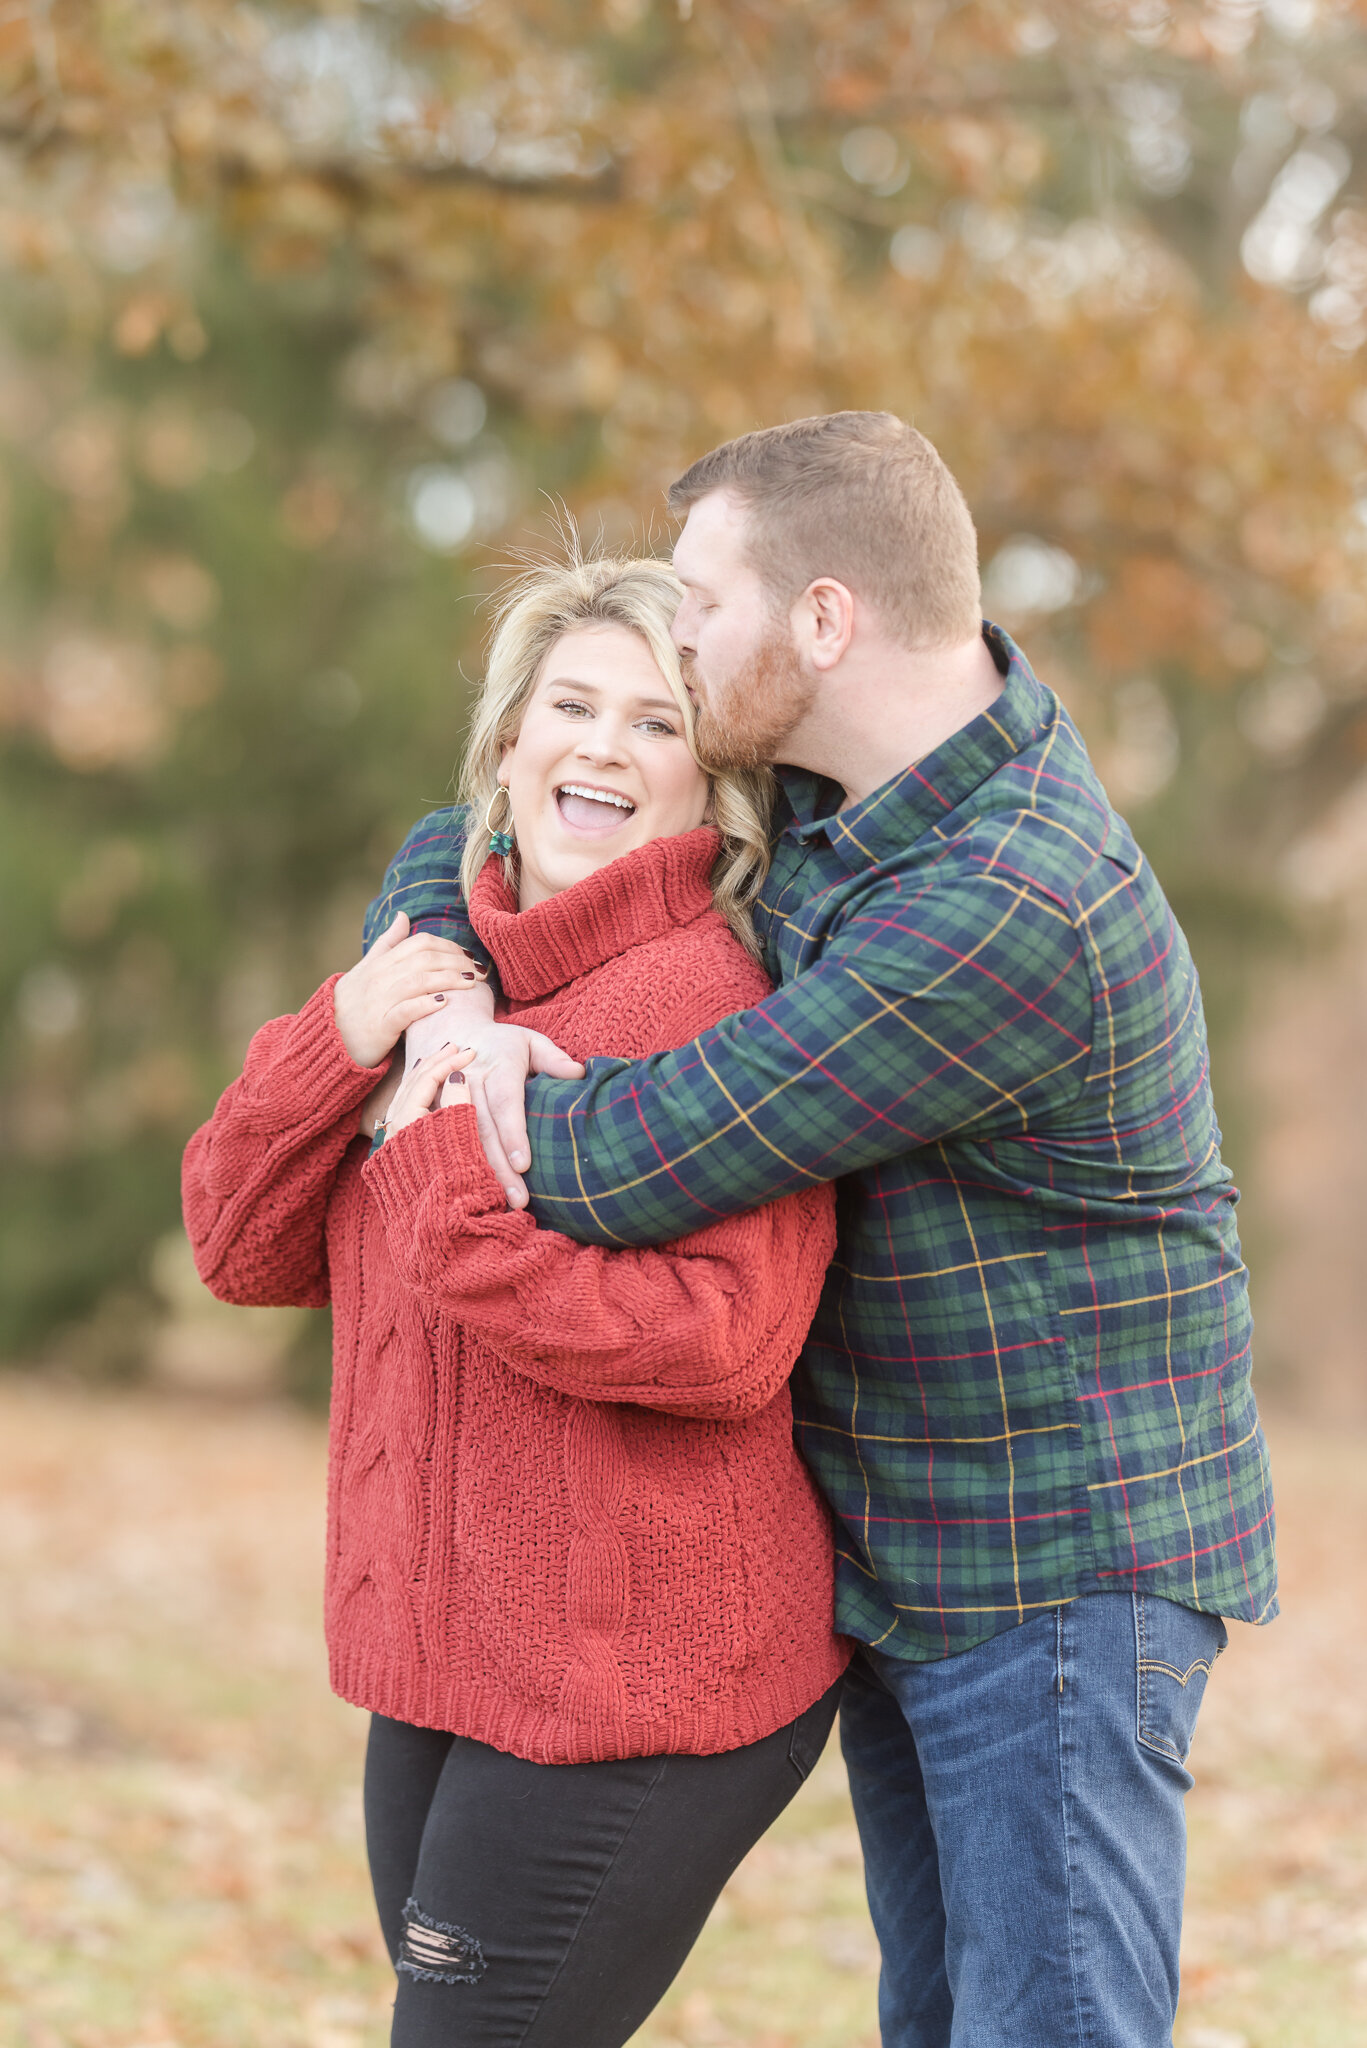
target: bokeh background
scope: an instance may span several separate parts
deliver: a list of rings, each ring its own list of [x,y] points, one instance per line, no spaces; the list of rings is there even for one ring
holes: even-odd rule
[[[1260,1326],[1259,1372],[1303,1512],[1288,1535],[1303,1617],[1250,1659],[1220,1850],[1209,1909],[1244,1960],[1211,1960],[1187,2048],[1367,2039],[1367,1923],[1336,1905],[1363,1876],[1367,1727],[1350,1710],[1362,1586],[1348,1571],[1366,1485],[1367,1165],[1367,6],[1348,0],[336,0],[313,8],[210,0],[4,0],[0,20],[0,1316],[12,1589],[4,1625],[18,1863],[41,1933],[11,1956],[14,2041],[28,2046],[377,2040],[378,1967],[347,1805],[356,1731],[322,1697],[314,1618],[318,1408],[327,1390],[326,1317],[217,1308],[198,1287],[178,1225],[178,1155],[258,1025],[356,956],[361,910],[409,822],[447,795],[481,643],[480,599],[567,507],[591,539],[666,545],[661,489],[703,447],[748,427],[846,405],[892,407],[932,436],[962,481],[979,523],[989,606],[1064,696],[1174,900],[1200,964]],[[728,1967],[765,1997],[684,1988],[650,2039],[782,2044],[871,2039],[870,1955],[840,1785],[830,1777],[762,1906],[728,1909],[763,1937]],[[1295,1751],[1304,1815],[1332,1782],[1340,1811],[1278,1877],[1267,1860],[1288,1829],[1247,1788]],[[227,1926],[241,1946],[217,1976],[194,1943]],[[307,1866],[311,1934],[285,1876]]]

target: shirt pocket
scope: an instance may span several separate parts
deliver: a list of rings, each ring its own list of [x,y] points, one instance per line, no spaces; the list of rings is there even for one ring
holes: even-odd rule
[[[1229,1640],[1221,1617],[1192,1610],[1160,1596],[1134,1593],[1137,1660],[1137,1739],[1140,1745],[1170,1761],[1184,1766],[1190,1750],[1198,1713],[1211,1670]]]

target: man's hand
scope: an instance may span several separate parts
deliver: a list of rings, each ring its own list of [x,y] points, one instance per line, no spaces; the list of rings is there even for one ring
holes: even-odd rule
[[[473,1022],[464,1015],[452,1018],[449,1036],[474,1052],[462,1075],[477,1113],[478,1130],[488,1162],[512,1210],[525,1207],[529,1198],[521,1175],[530,1164],[524,1100],[527,1078],[537,1073],[565,1079],[582,1079],[585,1069],[542,1034],[509,1023]],[[410,1031],[408,1041],[410,1062],[423,1053],[423,1042],[415,1044],[416,1034]]]
[[[334,1007],[338,1029],[348,1054],[359,1066],[377,1067],[390,1053],[408,1026],[442,1008],[451,990],[474,985],[475,976],[468,956],[452,941],[425,934],[410,936],[408,916],[400,912],[385,932],[374,942],[369,953],[335,984]]]

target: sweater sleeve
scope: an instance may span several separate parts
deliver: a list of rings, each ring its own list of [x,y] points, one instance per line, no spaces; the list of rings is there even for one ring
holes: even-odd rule
[[[699,1418],[734,1419],[764,1408],[784,1384],[810,1325],[834,1243],[834,1203],[829,1188],[819,1187],[707,1228],[662,1249],[611,1251],[582,1245],[538,1226],[527,1212],[510,1212],[480,1148],[473,1110],[461,1105],[431,1113],[392,1137],[367,1163],[364,1177],[382,1211],[394,1264],[414,1291],[479,1332],[513,1368],[549,1387],[579,1398],[631,1403]]]
[[[184,1157],[182,1180],[184,1219],[200,1276],[217,1298],[240,1305],[324,1306],[330,1298],[325,1239],[326,1206],[345,1153],[357,1133],[357,1111],[389,1064],[367,1070],[350,1059],[338,1033],[333,1008],[334,975],[297,1014],[274,1019],[258,1030],[249,1047],[242,1075],[223,1093],[212,1117],[191,1138]]]

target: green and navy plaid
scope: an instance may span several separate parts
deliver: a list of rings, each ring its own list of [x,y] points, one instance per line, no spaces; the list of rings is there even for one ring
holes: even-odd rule
[[[636,1064],[595,1059],[585,1081],[532,1083],[533,1209],[541,1222],[600,1245],[659,1243],[817,1180],[838,1180],[839,1248],[793,1384],[798,1440],[838,1519],[838,1627],[905,1659],[937,1660],[1089,1590],[1134,1588],[1255,1622],[1276,1612],[1273,1511],[1266,1454],[1250,1382],[1250,1314],[1230,1177],[1220,1160],[1197,975],[1182,933],[1129,829],[1110,806],[1074,725],[1004,633],[987,628],[1006,679],[997,703],[931,755],[844,812],[836,786],[786,770],[775,857],[758,920],[777,992],[677,1051]],[[470,940],[456,888],[460,816],[445,810],[415,827],[370,911],[367,939],[400,907],[420,926]]]

